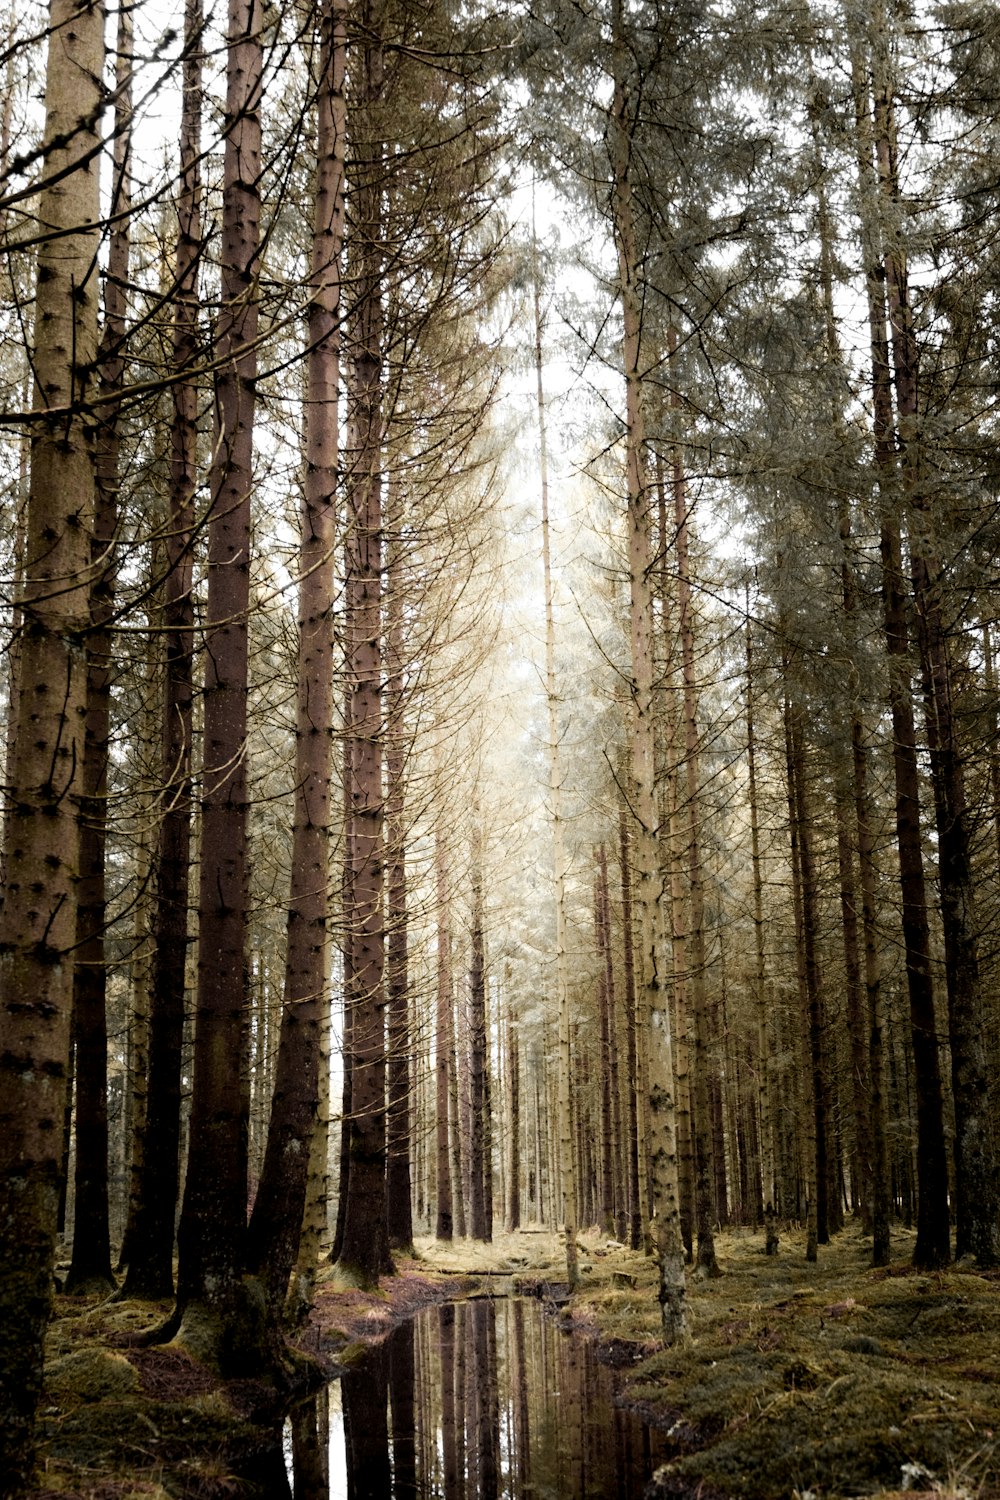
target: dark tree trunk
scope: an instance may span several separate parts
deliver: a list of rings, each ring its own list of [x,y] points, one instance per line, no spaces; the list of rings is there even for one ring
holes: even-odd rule
[[[141,1164],[135,1213],[127,1231],[128,1259],[123,1295],[132,1298],[165,1299],[173,1294],[173,1259],[179,1175],[181,1079],[188,925],[194,623],[191,542],[194,525],[194,498],[198,482],[197,433],[198,390],[194,371],[200,352],[198,332],[198,266],[201,249],[200,198],[200,148],[202,0],[186,0],[175,294],[173,338],[174,367],[181,377],[173,386],[169,514],[164,544],[163,627],[166,657],[163,700],[162,775],[164,798],[155,866],[157,886],[153,923],[154,949],[150,992],[149,1063],[145,1128],[138,1146]]]
[[[259,1365],[259,1330],[249,1311],[242,1277],[247,1195],[247,1127],[243,1059],[247,1032],[247,783],[246,750],[250,528],[258,310],[255,289],[259,243],[260,99],[262,69],[261,17],[254,0],[234,0],[229,19],[223,202],[221,307],[216,333],[215,432],[209,528],[204,705],[204,757],[199,884],[199,934],[194,1069],[186,1183],[178,1240],[179,1262],[176,1318],[183,1341],[215,1362],[224,1373],[245,1373]]]
[[[327,981],[327,919],[330,870],[329,841],[333,765],[334,571],[338,445],[340,259],[343,230],[345,18],[343,10],[327,4],[321,17],[317,95],[317,171],[309,311],[304,485],[299,559],[298,666],[294,813],[283,1008],[265,1157],[249,1227],[246,1268],[262,1279],[271,1317],[280,1317],[297,1254],[305,1206],[310,1150],[319,1101],[320,1032]]]
[[[391,1269],[386,1218],[386,1087],[382,671],[382,579],[383,543],[381,487],[382,402],[381,205],[383,148],[378,136],[378,101],[382,90],[383,58],[378,14],[371,0],[366,0],[355,17],[364,40],[357,48],[357,70],[352,75],[348,177],[353,204],[348,242],[348,275],[355,298],[349,319],[350,373],[348,384],[350,446],[346,478],[347,506],[347,682],[351,700],[349,720],[351,836],[344,920],[352,950],[351,974],[352,1102],[349,1130],[350,1166],[338,1270],[344,1281],[370,1286]]]
[[[471,1134],[470,1141],[471,1192],[470,1197],[470,1232],[472,1238],[488,1242],[492,1237],[492,1225],[487,1221],[486,1200],[486,1173],[492,1170],[487,1155],[487,1072],[489,1064],[486,1013],[482,878],[478,848],[473,854],[471,956],[469,977]]]

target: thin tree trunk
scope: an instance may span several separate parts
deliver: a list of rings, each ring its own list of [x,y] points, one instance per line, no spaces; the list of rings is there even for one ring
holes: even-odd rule
[[[411,1197],[411,1039],[407,896],[404,768],[405,762],[403,630],[402,517],[398,510],[393,517],[393,531],[388,546],[386,629],[387,655],[386,684],[386,722],[387,932],[388,1062],[387,1169],[386,1185],[389,1246],[404,1251],[413,1245]]]
[[[628,1174],[629,1242],[632,1250],[638,1250],[642,1242],[642,1211],[640,1189],[639,1114],[638,1105],[638,1077],[631,885],[630,844],[626,802],[623,794],[619,801],[619,867],[622,895],[624,1002],[626,1021],[627,1093],[628,1101]]]
[[[693,625],[689,569],[687,489],[679,444],[673,445],[672,468],[679,625],[682,661],[687,864],[690,919],[688,953],[694,1029],[693,1074],[693,1132],[695,1179],[695,1211],[697,1240],[696,1271],[702,1276],[714,1277],[720,1274],[714,1244],[716,1154],[713,1141],[712,1104],[709,1071],[711,1032],[707,986],[704,891],[699,822],[701,800]],[[675,354],[676,333],[669,330],[671,363]],[[671,406],[676,410],[680,402],[676,392],[671,391]]]
[[[559,750],[559,701],[555,669],[554,634],[554,609],[550,543],[546,414],[543,378],[541,289],[536,265],[533,288],[536,386],[536,404],[539,428],[539,443],[545,622],[545,674],[548,734],[549,790],[556,935],[555,940],[556,994],[559,1043],[559,1124],[564,1236],[568,1281],[571,1292],[577,1285],[579,1276],[576,1240],[576,1164],[570,1125],[570,1032],[566,940],[566,881],[567,877],[562,810],[562,779]]]
[[[436,1101],[435,1116],[437,1176],[436,1238],[449,1242],[453,1236],[453,1187],[450,1166],[449,1120],[453,997],[447,866],[443,835],[439,828],[435,842],[435,858],[437,893],[437,970],[435,1048]],[[460,1176],[454,1188],[460,1194]],[[459,1128],[456,1118],[454,1128]]]
[[[775,1255],[778,1249],[776,1173],[771,1096],[771,1058],[766,956],[765,952],[763,898],[757,782],[757,750],[754,708],[754,664],[748,588],[747,595],[746,645],[746,717],[748,792],[751,832],[751,854],[754,900],[755,967],[754,976],[758,1046],[758,1098],[760,1121],[761,1165],[766,1255]]]
[[[469,975],[470,1043],[470,1103],[471,1107],[470,1156],[470,1233],[472,1238],[483,1241],[491,1240],[491,1225],[487,1223],[485,1181],[488,1165],[486,1147],[486,1074],[488,1066],[484,955],[483,908],[481,857],[477,835],[473,852],[472,891],[471,957]]]

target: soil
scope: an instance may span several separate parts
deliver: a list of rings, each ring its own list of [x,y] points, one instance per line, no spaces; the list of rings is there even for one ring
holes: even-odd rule
[[[313,1311],[295,1344],[331,1378],[421,1306],[500,1287],[542,1297],[561,1324],[599,1343],[599,1356],[619,1371],[620,1400],[668,1433],[675,1456],[658,1474],[649,1499],[699,1496],[703,1500],[825,1500],[871,1494],[894,1500],[933,1493],[945,1500],[1000,1500],[1000,1275],[962,1267],[928,1275],[911,1270],[912,1235],[895,1232],[891,1268],[872,1270],[868,1243],[851,1227],[807,1265],[800,1233],[785,1231],[777,1258],[764,1256],[762,1233],[734,1232],[717,1236],[720,1279],[688,1282],[689,1339],[681,1349],[661,1345],[653,1262],[594,1232],[580,1236],[581,1287],[567,1300],[561,1247],[556,1236],[536,1230],[496,1236],[492,1245],[424,1240],[375,1294],[336,1290],[320,1277]],[[236,1500],[256,1493],[247,1475],[271,1432],[266,1389],[251,1381],[225,1383],[180,1350],[141,1346],[142,1333],[164,1320],[166,1306],[59,1297],[48,1343],[46,1396],[40,1412],[41,1486],[31,1499],[124,1500]]]

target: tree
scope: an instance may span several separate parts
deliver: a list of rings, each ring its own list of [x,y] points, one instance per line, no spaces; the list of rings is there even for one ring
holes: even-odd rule
[[[78,818],[85,731],[85,658],[95,481],[94,429],[87,402],[92,395],[98,340],[99,149],[104,49],[103,10],[54,0],[49,17],[41,171],[37,186],[41,242],[38,253],[35,322],[33,423],[22,594],[19,696],[8,781],[12,791],[4,833],[5,892],[0,922],[0,1483],[3,1495],[16,1495],[29,1484],[33,1465],[33,1421],[42,1375],[42,1342],[49,1311],[62,1160],[61,1146],[70,1040],[71,952],[75,943]]]

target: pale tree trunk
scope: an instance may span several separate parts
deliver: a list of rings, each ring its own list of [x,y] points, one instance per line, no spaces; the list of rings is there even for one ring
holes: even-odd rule
[[[663,657],[662,677],[667,699],[663,709],[664,769],[661,813],[668,833],[662,855],[669,874],[663,875],[669,882],[670,935],[672,963],[674,1061],[681,1230],[687,1264],[693,1262],[694,1204],[695,1197],[690,1064],[690,976],[687,898],[684,880],[684,832],[679,793],[680,759],[678,752],[679,715],[676,676],[676,614],[668,573],[668,556],[674,545],[673,519],[668,523],[663,457],[657,453],[657,492],[660,562],[658,567]]]
[[[712,1130],[709,1055],[711,1033],[707,984],[704,888],[699,820],[701,796],[693,626],[689,565],[687,492],[679,443],[673,446],[672,469],[679,622],[682,664],[686,823],[686,862],[688,875],[690,922],[688,953],[694,1027],[694,1054],[693,1058],[695,1193],[697,1247],[696,1265],[699,1275],[713,1277],[720,1275],[714,1244],[715,1205],[713,1198],[716,1165]],[[676,333],[670,329],[670,357],[675,353]],[[679,404],[676,392],[671,392],[671,407],[676,411]]]
[[[748,792],[751,833],[751,854],[754,900],[754,980],[758,1046],[758,1096],[765,1237],[765,1251],[768,1256],[778,1253],[776,1175],[771,1090],[772,1075],[766,956],[764,934],[763,889],[757,782],[757,747],[754,708],[754,664],[748,588],[747,595],[746,643],[746,725]]]
[[[624,1004],[626,1021],[627,1096],[628,1106],[627,1174],[629,1215],[629,1242],[632,1250],[638,1250],[642,1242],[642,1206],[640,1184],[638,1069],[637,1052],[638,1048],[634,964],[634,946],[631,889],[631,849],[626,801],[623,790],[619,798],[619,868],[622,896]]]
[[[403,554],[401,506],[394,505],[387,553],[386,656],[386,796],[387,906],[388,1092],[386,1197],[389,1244],[392,1249],[406,1250],[413,1245],[411,1197],[411,1037],[409,980],[404,767],[406,759],[404,714],[405,700],[403,648]]]
[[[637,256],[628,170],[630,123],[625,87],[625,45],[621,0],[615,0],[613,16],[615,83],[610,130],[613,179],[613,212],[624,328],[623,359],[626,388],[626,460],[633,714],[631,750],[636,822],[636,846],[641,922],[641,986],[649,1022],[649,1156],[653,1185],[653,1239],[658,1266],[659,1296],[664,1340],[673,1345],[685,1336],[685,1273],[680,1221],[672,1045],[668,995],[663,981],[668,971],[662,908],[663,885],[658,852],[654,777],[653,616],[650,583],[649,489],[645,468],[641,390],[639,297],[636,282]]]
[[[515,1003],[507,984],[507,1020],[506,1024],[509,1113],[508,1127],[509,1151],[507,1213],[506,1225],[509,1232],[521,1228],[521,1193],[520,1189],[521,1157],[521,1083],[518,1020]]]
[[[21,612],[23,621],[16,733],[6,779],[14,790],[4,832],[4,899],[0,927],[0,1493],[12,1495],[27,1487],[32,1474],[34,1412],[41,1385],[43,1337],[50,1307],[70,1038],[71,954],[75,942],[78,818],[85,725],[85,631],[89,623],[90,529],[95,494],[94,429],[85,409],[97,355],[100,123],[103,100],[104,17],[102,8],[54,0],[50,10],[42,165],[37,191],[39,222],[49,235],[39,249],[35,309],[34,404],[39,413],[32,441]]]
[[[347,19],[342,7],[329,4],[321,16],[317,94],[317,169],[310,282],[304,475],[299,562],[295,790],[282,1014],[264,1164],[249,1227],[246,1266],[263,1281],[268,1306],[276,1319],[282,1311],[297,1257],[306,1199],[311,1144],[317,1120],[322,1039],[329,1017],[327,924],[331,866],[329,842],[333,772],[334,581],[338,439],[340,263],[344,218],[344,77]]]
[[[356,49],[357,67],[351,74],[349,188],[354,202],[348,246],[348,271],[354,302],[350,318],[351,367],[348,389],[351,452],[347,467],[347,576],[345,580],[349,713],[351,844],[344,919],[353,954],[351,1004],[352,1095],[348,1176],[343,1238],[336,1267],[341,1281],[370,1286],[391,1269],[385,1206],[386,1100],[384,862],[382,635],[382,307],[381,198],[384,168],[378,109],[384,72],[380,14],[368,0],[355,16],[363,40]]]
[[[174,1230],[180,1168],[181,1082],[191,836],[191,774],[194,625],[192,538],[198,477],[198,269],[201,252],[200,183],[201,58],[203,21],[201,0],[186,0],[172,362],[179,378],[173,383],[168,523],[163,548],[166,563],[162,617],[165,640],[162,745],[162,807],[155,864],[156,886],[150,1002],[149,1071],[145,1127],[137,1143],[142,1163],[136,1208],[128,1234],[128,1262],[123,1294],[128,1297],[158,1299],[173,1295]]]
[[[121,444],[118,396],[124,380],[130,244],[131,174],[130,170],[133,48],[131,9],[123,4],[118,15],[113,185],[111,211],[115,217],[110,239],[104,301],[104,326],[99,353],[101,412],[97,430],[96,493],[92,542],[91,627],[87,640],[87,704],[80,828],[80,877],[77,893],[77,945],[73,992],[74,1043],[76,1054],[76,1140],[73,1249],[65,1290],[71,1294],[108,1292],[116,1287],[111,1268],[108,1178],[107,976],[105,934],[107,923],[106,861],[113,635]]]
[[[204,759],[198,904],[199,928],[194,1071],[185,1192],[180,1226],[176,1321],[183,1341],[235,1374],[259,1366],[258,1329],[246,1317],[246,1294],[242,1279],[247,1175],[244,1080],[234,1060],[243,1056],[247,1008],[247,788],[246,743],[250,577],[250,497],[253,481],[253,434],[257,356],[258,302],[255,288],[259,249],[261,132],[259,111],[262,69],[261,16],[254,0],[234,0],[229,18],[223,200],[221,305],[216,333],[215,428],[210,494],[204,707]]]
[[[453,1187],[450,1162],[449,1122],[452,1037],[453,987],[447,861],[443,834],[439,828],[435,838],[435,862],[437,913],[437,960],[435,1038],[436,1105],[435,1110],[437,1200],[436,1205],[436,1238],[445,1241],[453,1239],[453,1191],[461,1193],[460,1176]],[[456,1119],[453,1128],[459,1129]]]
[[[948,1181],[943,1113],[943,1094],[937,1037],[922,845],[918,766],[912,695],[910,646],[898,520],[901,482],[893,443],[893,418],[884,283],[885,276],[875,146],[878,139],[884,173],[890,169],[891,119],[884,89],[876,108],[874,128],[868,79],[856,43],[851,47],[859,171],[859,199],[863,258],[866,280],[872,360],[873,428],[876,464],[881,495],[880,548],[896,803],[896,830],[904,943],[917,1098],[918,1232],[913,1262],[928,1269],[948,1263],[950,1256]],[[878,45],[885,45],[884,26]]]
[[[570,1075],[570,1028],[566,947],[566,889],[567,869],[564,842],[558,712],[559,702],[555,672],[553,595],[549,517],[548,459],[543,375],[541,294],[536,270],[534,286],[535,353],[541,499],[545,622],[545,675],[548,734],[549,790],[555,913],[555,969],[559,1048],[559,1127],[562,1204],[567,1274],[570,1291],[576,1287],[579,1276],[576,1237],[577,1183],[571,1126]]]

